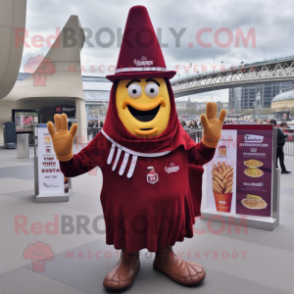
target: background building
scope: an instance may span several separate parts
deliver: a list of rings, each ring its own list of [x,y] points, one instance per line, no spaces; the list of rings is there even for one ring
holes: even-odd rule
[[[260,108],[270,108],[272,100],[275,96],[285,91],[289,90],[294,89],[294,81],[292,82],[270,83],[243,87],[229,88],[229,104],[228,106],[231,111],[233,110],[233,113],[240,113],[244,110],[249,109],[255,109],[256,96],[260,95]]]
[[[273,99],[271,105],[272,111],[274,112],[276,119],[281,120],[289,120],[291,114],[291,119],[293,119],[294,115],[294,90],[290,90],[277,95]]]
[[[187,107],[187,102],[189,101],[176,101],[176,107],[177,111],[182,111],[180,110],[185,111],[186,111]]]
[[[109,102],[110,96],[110,92],[112,84],[109,80],[104,77],[100,76],[82,76],[83,90],[84,92],[87,121],[94,120],[105,121],[105,118]]]
[[[191,101],[189,97],[188,98],[186,101],[177,101],[176,99],[176,107],[178,114],[200,114],[205,113],[206,107],[207,102],[205,102]],[[219,112],[222,109],[228,109],[228,103],[226,102],[222,102],[218,101],[216,102],[217,106]]]
[[[29,58],[24,66],[24,71],[29,75],[22,75],[7,96],[0,99],[0,141],[3,137],[3,123],[11,120],[13,108],[23,111],[28,110],[39,110],[40,118],[38,122],[45,123],[53,118],[54,112],[65,112],[64,108],[69,110],[68,116],[75,118],[79,126],[77,134],[82,136],[83,138],[87,138],[87,130],[85,101],[81,74],[80,53],[83,47],[85,39],[85,35],[77,16],[71,15],[64,27],[47,53],[45,57],[41,55],[37,55]],[[73,31],[76,38],[76,42],[69,46],[67,35],[68,30]],[[32,132],[30,132],[30,142],[33,140]]]
[[[10,1],[0,0],[0,34],[1,38],[0,47],[0,100],[4,97],[10,92],[14,85],[16,81],[22,57],[23,47],[24,34],[21,34],[21,31],[25,29],[26,13],[26,0],[8,0]],[[16,44],[16,40],[20,40],[18,44]]]
[[[105,121],[105,118],[109,102],[110,95],[110,91],[112,84],[109,80],[104,77],[98,76],[81,76],[82,80],[83,93],[85,101],[85,107],[86,117],[87,121]],[[48,104],[44,105],[38,109],[40,113],[40,123],[46,123],[49,121],[53,121],[53,118],[56,113],[63,112],[67,113],[69,120],[73,122],[77,121],[75,104],[69,100],[63,100],[60,96],[60,99],[56,101],[52,100],[48,106]],[[24,73],[19,73],[16,81],[16,85],[26,79],[32,74]],[[11,121],[12,114],[10,109],[8,112],[6,115],[6,121]],[[4,144],[3,143],[3,134],[0,134],[0,145]]]
[[[85,106],[87,121],[92,120],[105,120],[105,117],[109,102],[111,88],[112,84],[109,80],[102,76],[82,76],[82,83],[85,102]],[[56,108],[63,106],[69,106],[72,104],[62,100],[59,100],[57,105],[56,103],[52,106],[46,107],[46,112],[40,110],[40,119],[41,123],[46,123],[50,120],[52,120],[55,113],[57,113]],[[31,75],[27,73],[19,73],[17,79],[17,83],[28,78]],[[73,116],[68,119],[73,120]]]

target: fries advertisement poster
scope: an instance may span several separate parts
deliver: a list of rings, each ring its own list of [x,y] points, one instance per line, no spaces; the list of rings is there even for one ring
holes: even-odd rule
[[[272,148],[273,140],[272,136],[273,132],[272,126],[268,125],[224,125],[219,143],[212,161],[207,164],[207,207],[209,210],[236,214],[260,216],[271,217],[272,177]]]

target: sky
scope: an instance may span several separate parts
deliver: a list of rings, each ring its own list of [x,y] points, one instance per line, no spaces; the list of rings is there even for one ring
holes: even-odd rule
[[[94,75],[105,76],[116,64],[119,52],[118,38],[119,32],[123,31],[129,9],[135,5],[143,5],[147,7],[153,25],[160,38],[167,68],[178,71],[177,77],[219,69],[223,66],[227,67],[240,65],[242,61],[247,63],[294,54],[293,0],[208,0],[204,1],[194,0],[150,0],[146,1],[118,0],[95,1],[91,0],[50,0],[46,1],[32,0],[27,0],[26,28],[29,34],[26,40],[31,44],[31,38],[36,35],[48,36],[56,33],[57,29],[62,29],[70,15],[77,15],[83,28],[92,32],[92,36],[89,40],[93,46],[85,44],[81,52],[81,63],[84,67],[83,75]],[[228,101],[228,89],[216,91],[203,93],[190,96],[191,101]],[[36,48],[32,46],[24,48],[21,68],[23,72],[23,66],[29,58],[41,54],[45,56],[49,49],[46,45],[41,48]],[[110,36],[105,29],[114,33],[114,43],[104,48],[99,44],[107,44],[110,40]],[[98,42],[94,38],[99,29],[103,31]],[[89,68],[94,65],[95,71],[91,73]],[[182,33],[177,42],[175,35]],[[188,100],[184,97],[179,100]]]

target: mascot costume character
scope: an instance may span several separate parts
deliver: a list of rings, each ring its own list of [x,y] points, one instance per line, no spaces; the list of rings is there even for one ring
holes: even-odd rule
[[[100,198],[103,209],[106,227],[106,243],[121,251],[121,257],[115,268],[106,275],[103,286],[111,290],[121,290],[130,286],[140,268],[139,251],[144,248],[156,253],[153,267],[176,282],[185,285],[194,285],[202,281],[206,274],[202,266],[196,263],[180,259],[173,251],[172,247],[177,241],[182,242],[185,238],[192,238],[195,217],[200,216],[201,192],[203,165],[212,159],[221,133],[222,125],[226,115],[225,109],[221,111],[217,120],[217,105],[211,102],[207,103],[206,114],[200,116],[204,131],[202,141],[197,144],[193,141],[182,127],[177,116],[174,97],[169,79],[171,79],[177,72],[167,70],[162,52],[146,8],[142,6],[135,6],[130,9],[128,16],[116,70],[114,74],[106,77],[113,83],[110,95],[110,101],[104,127],[90,143],[76,155],[72,151],[73,142],[78,126],[74,123],[68,132],[66,114],[55,115],[55,128],[51,121],[47,125],[61,169],[66,177],[74,177],[89,171],[97,166],[101,168],[103,176],[103,184]]]

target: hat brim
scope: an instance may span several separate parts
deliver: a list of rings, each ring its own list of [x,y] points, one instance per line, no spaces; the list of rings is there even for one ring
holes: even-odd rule
[[[174,77],[176,73],[176,71],[159,71],[161,72],[153,71],[143,71],[137,72],[133,71],[131,72],[127,72],[117,73],[113,75],[107,75],[106,78],[113,82],[116,80],[128,79],[139,78],[158,78],[163,77],[161,78],[166,78],[170,79]]]

